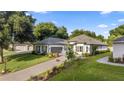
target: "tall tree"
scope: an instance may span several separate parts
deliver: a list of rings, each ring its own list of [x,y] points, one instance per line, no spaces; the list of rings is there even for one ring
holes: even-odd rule
[[[56,25],[50,22],[42,22],[44,23],[39,23],[39,24],[35,26],[34,31],[33,33],[38,40],[41,40],[48,37],[53,36],[54,36],[58,29],[57,26],[54,26]]]
[[[66,27],[62,26],[61,28],[60,26],[55,34],[55,36],[59,38],[66,39],[68,38],[68,35]]]
[[[7,48],[9,46],[9,42],[10,38],[8,37],[10,37],[9,32],[10,28],[9,30],[9,26],[7,22],[8,18],[8,14],[9,16],[8,12],[0,12],[0,62],[4,63],[2,62],[4,62],[3,53],[3,49]]]
[[[11,28],[10,34],[11,36],[11,42],[13,46],[13,50],[14,48],[14,42],[20,42],[21,43],[27,41],[31,41],[29,42],[33,41],[33,37],[32,39],[33,36],[32,31],[33,33],[33,28],[35,21],[34,17],[33,19],[31,15],[26,15],[26,11],[25,13],[24,11],[20,12],[17,11],[13,13],[9,18],[8,22]]]
[[[100,35],[97,36],[98,40],[102,40],[100,41],[105,42],[104,36]]]
[[[119,37],[124,36],[124,25],[121,25],[117,27],[111,30],[110,30],[109,34],[110,32],[110,36],[109,36],[107,41],[110,46],[112,46],[112,44],[113,40]]]

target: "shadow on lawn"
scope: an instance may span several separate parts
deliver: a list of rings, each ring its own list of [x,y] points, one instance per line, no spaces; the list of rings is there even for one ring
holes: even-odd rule
[[[14,59],[14,60],[19,61],[29,61],[42,57],[42,55],[37,55],[29,53],[25,53],[27,54],[22,54],[12,55],[8,57],[8,61],[10,61]]]

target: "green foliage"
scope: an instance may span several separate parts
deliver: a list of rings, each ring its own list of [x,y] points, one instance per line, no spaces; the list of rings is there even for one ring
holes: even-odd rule
[[[91,55],[88,53],[83,53],[82,56],[85,57],[89,57]]]
[[[41,40],[45,38],[49,37],[53,35],[55,35],[56,31],[57,31],[57,27],[55,26],[56,25],[50,22],[45,22],[47,23],[40,23],[36,26],[34,28],[34,32],[33,33],[38,40]]]
[[[109,48],[108,50],[97,50],[96,49],[95,54],[100,54],[108,52],[110,52]]]
[[[70,47],[68,47],[68,49],[66,53],[67,58],[68,60],[72,60],[75,59],[75,55],[73,49]]]
[[[110,32],[110,37],[109,35],[107,43],[111,46],[112,46],[112,44],[113,40],[121,36],[124,36],[124,25],[121,25],[117,27],[111,30],[110,30],[109,34]]]
[[[8,69],[12,72],[18,71],[24,69],[35,65],[40,63],[53,59],[46,56],[38,55],[31,54],[29,53],[26,54],[22,54],[12,55],[6,56],[8,57],[7,68]],[[3,68],[4,64],[0,64],[0,71],[3,69],[5,68]]]
[[[100,80],[105,81],[114,81],[112,80],[116,81],[120,80],[120,81],[124,80],[124,67],[116,66],[114,66],[106,64],[98,63],[97,60],[104,57],[109,55],[109,53],[104,53],[106,54],[102,54],[94,56],[88,57],[88,58],[77,61],[70,62],[73,64],[71,65],[67,68],[62,71],[55,76],[48,80],[57,81],[102,81]]]
[[[41,40],[45,38],[52,37],[56,37],[64,39],[67,39],[68,37],[67,29],[63,26],[62,27],[58,27],[54,24],[50,22],[43,22],[45,23],[40,23],[34,27],[34,32],[33,33],[38,40]]]
[[[55,34],[56,37],[64,39],[67,39],[68,37],[67,29],[63,26],[61,28],[60,26]]]
[[[22,42],[33,41],[34,38],[31,37],[33,37],[32,30],[33,32],[33,27],[35,20],[35,19],[31,17],[33,16],[28,16],[24,13],[26,12],[15,12],[9,17],[8,22],[11,28],[10,34],[12,39],[12,42],[17,41],[17,42],[21,42],[22,44]]]
[[[113,55],[114,54],[111,54],[108,59],[109,62],[114,62]]]
[[[95,55],[96,51],[96,50],[98,47],[98,45],[92,45],[92,55]]]

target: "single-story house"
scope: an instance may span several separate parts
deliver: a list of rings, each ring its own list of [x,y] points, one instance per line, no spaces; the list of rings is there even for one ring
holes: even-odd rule
[[[97,45],[98,46],[97,49],[99,51],[106,50],[108,49],[107,45],[103,43],[100,41],[88,36],[84,35],[80,35],[78,36],[73,38],[69,40],[68,40],[57,38],[50,37],[45,39],[41,41],[36,42],[34,45],[34,51],[39,54],[46,53],[46,54],[48,53],[52,53],[50,52],[54,53],[58,52],[57,53],[65,54],[67,50],[67,45],[71,45],[73,49],[74,52],[80,55],[82,55],[84,53],[92,54],[92,47],[93,45]]]
[[[55,53],[65,54],[66,53],[67,45],[67,40],[58,38],[48,37],[50,38],[47,38],[41,41],[36,42],[34,45],[34,51],[39,54],[46,53],[47,54],[48,53],[52,53],[50,52]]]
[[[108,50],[108,49],[107,45],[100,41],[86,35],[81,35],[77,36],[69,40],[69,44],[72,45],[73,49],[74,52],[80,55],[82,55],[84,53],[92,54],[93,51],[92,48],[93,45],[97,45],[98,46],[97,49],[98,51],[107,50]]]
[[[124,56],[124,36],[122,37],[120,37],[114,40],[113,43],[113,58],[123,58]]]
[[[22,52],[33,51],[33,44],[32,44],[29,42],[21,43],[15,42],[14,45],[14,51],[18,52]],[[10,44],[9,47],[10,48],[12,49],[12,44]]]

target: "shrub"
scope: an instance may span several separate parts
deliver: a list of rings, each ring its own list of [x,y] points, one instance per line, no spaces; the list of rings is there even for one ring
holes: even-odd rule
[[[54,57],[53,53],[48,53],[48,57],[50,58]]]
[[[111,54],[108,59],[109,62],[114,62],[113,55],[114,54]]]
[[[35,51],[32,51],[32,54],[36,54]]]
[[[121,58],[115,58],[114,61],[116,63],[121,63]]]
[[[89,57],[91,55],[88,53],[83,53],[82,56],[85,57]]]
[[[102,51],[97,50],[96,49],[95,54],[100,54],[108,52],[110,52],[110,50],[100,50]]]
[[[74,52],[71,47],[68,47],[68,52],[67,50],[66,55],[68,60],[72,60],[75,59],[75,55]]]

